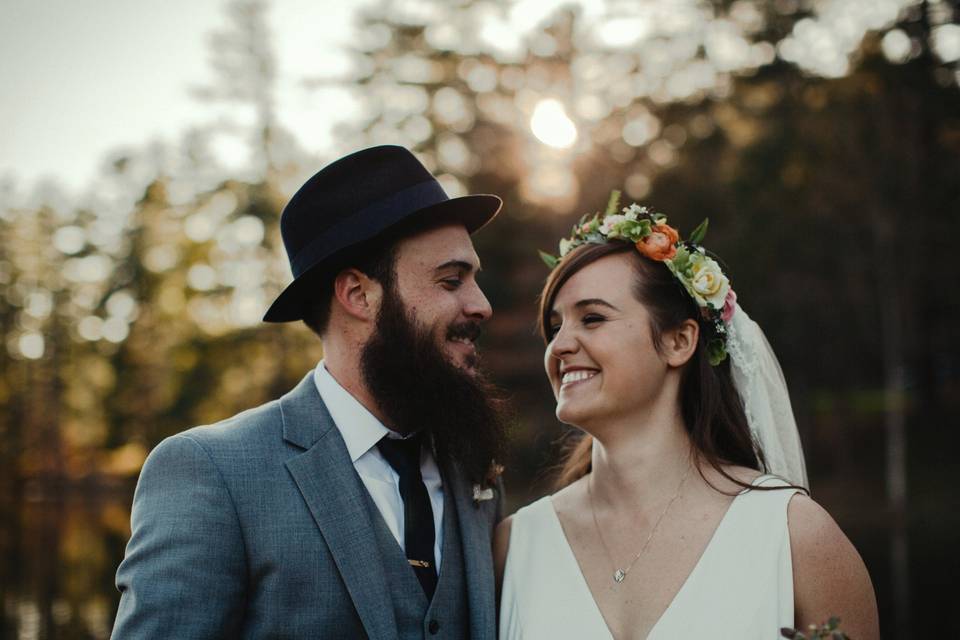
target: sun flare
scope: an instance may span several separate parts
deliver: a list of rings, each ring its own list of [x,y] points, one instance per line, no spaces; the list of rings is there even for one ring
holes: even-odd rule
[[[577,138],[577,130],[575,124],[567,115],[562,103],[555,99],[544,99],[537,104],[532,115],[530,124],[533,134],[543,143],[556,148],[568,148],[574,144]]]

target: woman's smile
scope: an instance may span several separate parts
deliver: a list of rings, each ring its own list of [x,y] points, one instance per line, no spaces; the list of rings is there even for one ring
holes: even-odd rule
[[[580,385],[593,379],[599,372],[599,370],[593,369],[578,368],[565,371],[562,375],[560,388],[564,390]]]

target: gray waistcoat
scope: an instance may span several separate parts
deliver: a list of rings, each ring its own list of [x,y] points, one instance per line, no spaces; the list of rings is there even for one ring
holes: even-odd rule
[[[400,640],[462,640],[469,637],[469,617],[460,531],[455,506],[450,496],[450,490],[446,487],[444,494],[442,559],[438,583],[433,599],[429,603],[403,552],[385,523],[372,499],[367,500],[379,549],[386,572],[385,579],[387,583]]]

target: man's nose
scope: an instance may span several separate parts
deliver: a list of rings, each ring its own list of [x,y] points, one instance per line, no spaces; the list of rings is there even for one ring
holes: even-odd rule
[[[464,311],[465,315],[481,322],[489,319],[492,315],[493,311],[491,306],[478,284],[474,282],[470,292],[465,302]]]

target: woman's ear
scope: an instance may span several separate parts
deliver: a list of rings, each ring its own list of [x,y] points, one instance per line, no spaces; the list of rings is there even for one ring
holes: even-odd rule
[[[363,321],[374,321],[379,310],[383,292],[382,285],[377,281],[372,279],[358,269],[348,268],[336,275],[334,282],[334,293],[335,303],[350,317]]]
[[[670,366],[679,367],[687,363],[696,351],[699,337],[699,325],[694,319],[687,319],[677,327],[664,333],[662,338],[662,346],[665,360]]]

